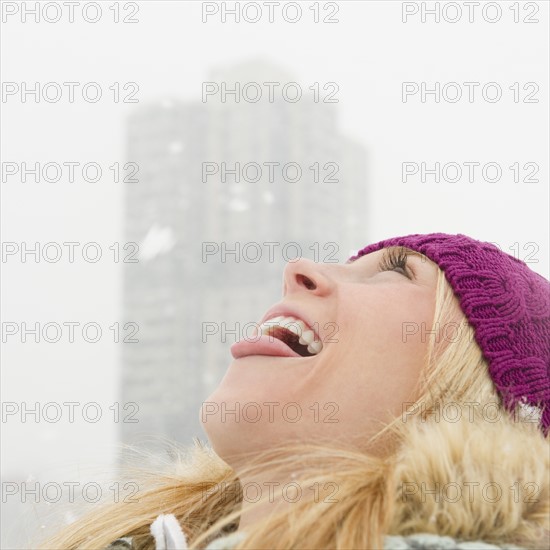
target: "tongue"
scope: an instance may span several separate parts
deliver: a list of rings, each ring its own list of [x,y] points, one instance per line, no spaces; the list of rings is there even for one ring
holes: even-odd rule
[[[244,339],[233,344],[230,349],[233,356],[236,359],[252,355],[278,356],[283,357],[302,357],[296,352],[283,342],[272,336],[263,335],[258,338],[248,339]]]
[[[286,328],[276,327],[271,334],[276,338],[280,340],[297,353],[301,356],[309,356],[313,355],[308,351],[307,346],[300,344],[299,339],[300,337]]]

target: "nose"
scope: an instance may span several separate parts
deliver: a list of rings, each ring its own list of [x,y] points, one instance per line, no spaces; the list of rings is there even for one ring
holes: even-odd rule
[[[283,280],[283,297],[290,293],[304,291],[319,296],[324,296],[328,294],[332,291],[334,284],[329,275],[325,273],[327,266],[316,263],[304,257],[292,262],[288,262],[284,269]]]

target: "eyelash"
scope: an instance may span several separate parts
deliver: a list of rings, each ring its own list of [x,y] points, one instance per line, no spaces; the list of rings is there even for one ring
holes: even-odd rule
[[[410,279],[413,279],[409,274],[410,271],[407,267],[407,253],[401,249],[396,250],[394,249],[386,249],[378,267],[379,272],[390,271],[394,271],[398,268],[400,268],[404,271],[403,275]]]

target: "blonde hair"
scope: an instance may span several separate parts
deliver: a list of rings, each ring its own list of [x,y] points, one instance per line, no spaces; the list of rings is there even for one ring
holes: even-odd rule
[[[426,368],[418,385],[417,399],[407,408],[407,413],[381,427],[371,442],[393,442],[386,457],[330,445],[286,445],[256,454],[246,469],[247,476],[267,472],[280,480],[278,474],[296,471],[297,455],[305,473],[296,478],[302,488],[317,487],[305,497],[273,514],[267,514],[246,528],[246,538],[237,545],[238,549],[279,548],[382,548],[385,535],[403,535],[420,531],[460,536],[483,536],[490,542],[505,539],[533,546],[540,535],[536,528],[548,527],[548,461],[544,461],[546,441],[536,426],[516,423],[505,413],[497,423],[441,422],[436,410],[449,403],[478,403],[472,414],[478,419],[483,404],[502,404],[489,376],[485,359],[442,271],[438,270],[433,331],[427,347]],[[203,548],[216,537],[235,531],[245,504],[239,479],[234,471],[207,446],[196,441],[193,447],[179,451],[170,472],[138,472],[141,490],[138,502],[109,504],[75,521],[43,543],[42,548],[83,549],[102,549],[121,536],[132,536],[136,549],[154,550],[154,541],[148,529],[159,514],[174,514],[185,532],[191,549]],[[503,520],[491,506],[478,499],[467,512],[454,513],[447,503],[419,504],[418,500],[400,501],[399,492],[405,482],[422,481],[416,477],[433,472],[443,480],[459,475],[448,459],[449,453],[459,462],[468,454],[472,469],[476,467],[476,455],[480,461],[490,460],[493,445],[501,443],[503,439],[516,446],[514,450],[544,488],[537,504],[523,510],[523,517],[518,517],[508,501],[498,504],[509,517]],[[448,327],[457,328],[454,338],[448,337]],[[250,508],[264,504],[269,495],[262,495],[261,500]]]

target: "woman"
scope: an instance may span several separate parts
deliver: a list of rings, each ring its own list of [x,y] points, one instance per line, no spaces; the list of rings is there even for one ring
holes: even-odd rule
[[[138,502],[111,505],[75,522],[45,544],[44,548],[131,548],[135,549],[222,548],[393,548],[549,548],[550,499],[548,432],[550,428],[550,283],[521,262],[490,244],[461,235],[437,234],[400,236],[367,246],[345,264],[316,264],[306,259],[290,263],[285,269],[282,300],[265,314],[258,334],[232,346],[234,359],[220,385],[202,406],[201,419],[213,449],[196,445],[189,459],[175,461],[172,472],[151,474],[149,488],[141,492]]]

